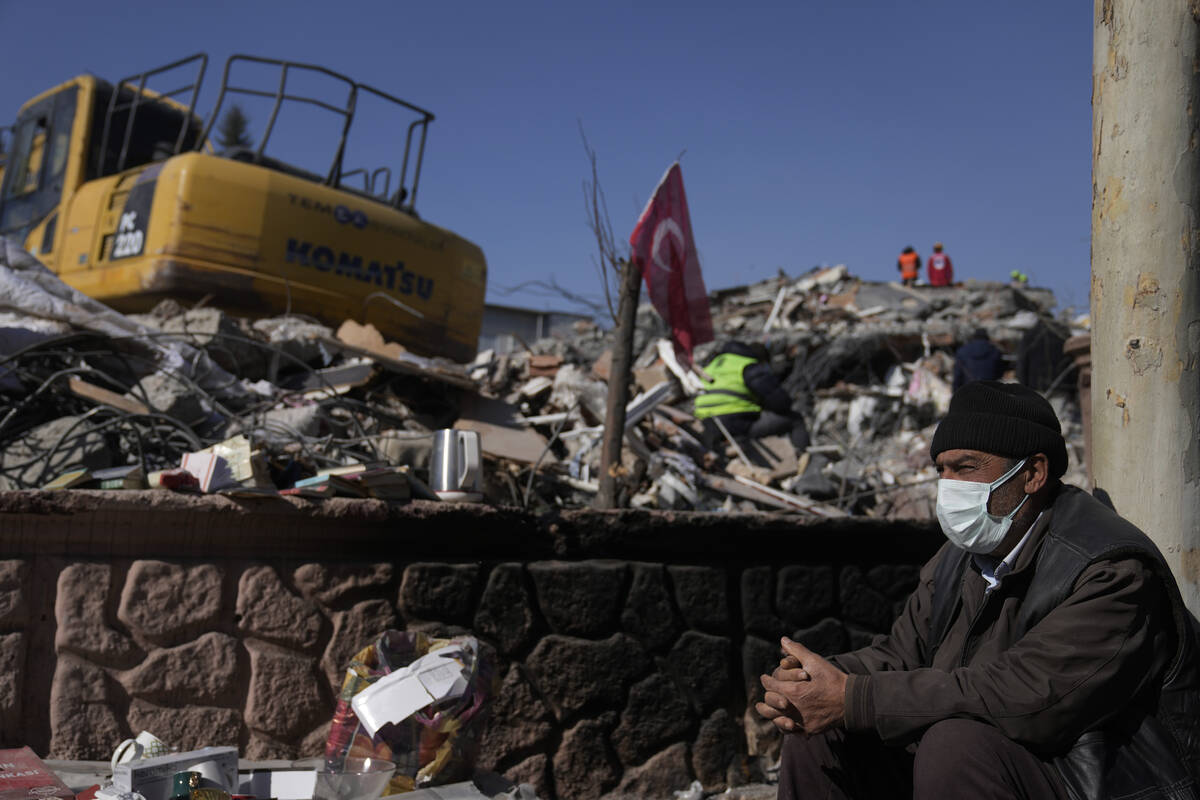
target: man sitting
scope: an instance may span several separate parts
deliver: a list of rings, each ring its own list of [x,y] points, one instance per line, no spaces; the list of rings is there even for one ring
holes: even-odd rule
[[[761,679],[766,692],[756,710],[786,732],[778,798],[842,797],[993,798],[1196,798],[1195,776],[1200,760],[1200,675],[1195,648],[1194,623],[1156,546],[1140,531],[1084,491],[1059,483],[1068,459],[1058,419],[1042,395],[1019,385],[985,381],[969,383],[956,393],[933,438],[931,453],[940,474],[936,515],[948,541],[922,570],[919,584],[890,632],[866,648],[824,659],[785,637],[781,666]]]

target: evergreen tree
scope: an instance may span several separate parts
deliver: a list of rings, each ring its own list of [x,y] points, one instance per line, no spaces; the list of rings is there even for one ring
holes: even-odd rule
[[[234,103],[223,117],[219,126],[217,142],[222,150],[250,147],[253,143],[248,131],[248,119],[238,104]]]

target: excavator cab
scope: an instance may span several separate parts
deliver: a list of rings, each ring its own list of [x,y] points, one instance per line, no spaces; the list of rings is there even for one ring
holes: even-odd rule
[[[226,61],[214,109],[204,118],[194,112],[208,57],[198,54],[111,84],[85,74],[33,98],[22,107],[14,124],[0,188],[0,236],[14,237],[67,283],[123,312],[145,311],[164,298],[206,299],[214,305],[253,317],[300,311],[335,325],[348,318],[372,323],[386,336],[423,355],[443,355],[463,362],[473,357],[482,316],[487,264],[477,245],[417,217],[415,208],[430,112],[321,66],[234,54]],[[329,167],[303,168],[267,152],[282,128],[280,109],[297,105],[335,116]],[[404,142],[397,166],[345,168],[348,138],[362,99],[397,109],[408,124],[377,128],[395,135],[375,138],[377,142]],[[254,97],[270,108],[259,140],[215,152],[210,137],[228,98]],[[318,79],[335,88],[333,98],[311,95],[306,88]],[[286,130],[315,146],[319,137],[305,125]]]
[[[28,231],[61,203],[76,108],[77,88],[70,87],[50,94],[25,107],[12,128],[12,139],[6,162],[3,182],[0,186],[0,234],[23,239]]]
[[[24,240],[29,232],[46,218],[82,183],[168,158],[196,145],[202,125],[191,109],[173,100],[174,95],[190,91],[193,106],[208,56],[196,55],[142,74],[136,89],[129,78],[114,86],[91,76],[82,76],[40,95],[23,106],[11,131],[0,187],[0,235]],[[145,83],[151,76],[196,63],[199,69],[194,82],[175,92],[160,94],[146,89]],[[56,227],[47,228],[44,246],[35,245],[36,251],[49,254]]]

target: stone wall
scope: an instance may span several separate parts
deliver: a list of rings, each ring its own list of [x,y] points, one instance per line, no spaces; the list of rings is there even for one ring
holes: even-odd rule
[[[748,708],[759,693],[757,675],[777,661],[778,636],[787,633],[826,653],[864,644],[888,625],[941,537],[930,527],[857,520],[811,523],[768,515],[704,515],[638,512],[578,512],[538,519],[513,510],[423,504],[395,507],[376,501],[231,500],[159,493],[0,493],[0,738],[4,746],[28,744],[45,757],[106,759],[117,742],[145,728],[181,748],[233,743],[247,759],[296,758],[320,754],[341,675],[351,654],[391,626],[443,634],[472,631],[496,650],[502,687],[486,732],[481,765],[535,785],[543,797],[665,796],[698,778],[709,790],[753,780],[777,757],[778,739]]]

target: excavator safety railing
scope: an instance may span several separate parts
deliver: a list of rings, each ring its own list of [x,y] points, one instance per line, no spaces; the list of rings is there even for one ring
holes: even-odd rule
[[[233,156],[300,174],[323,183],[357,193],[413,214],[420,177],[428,125],[435,117],[432,113],[379,90],[321,66],[240,54],[235,54],[227,60],[223,71],[221,87],[214,108],[202,133],[196,143],[197,150],[207,141],[227,95],[236,94],[273,99],[273,104],[269,118],[257,148],[243,150]],[[389,167],[381,167],[368,174],[366,169],[344,171],[343,166],[347,139],[353,122],[360,93],[369,94],[415,113],[419,117],[408,126],[398,186],[394,194],[389,195],[392,171]],[[277,162],[265,155],[266,146],[275,128],[284,101],[312,105],[342,117],[341,132],[330,168],[324,177],[308,174]],[[297,71],[326,76],[344,85],[347,93],[344,105],[337,106],[316,97],[290,93],[288,89],[288,77]],[[280,80],[274,91],[230,84],[231,69],[238,62],[279,67]],[[364,189],[360,190],[343,185],[343,180],[358,174],[363,175]],[[410,161],[414,165],[411,187],[406,183]],[[413,137],[417,137],[417,152],[413,159]],[[383,178],[382,190],[378,188],[379,178]]]
[[[175,156],[183,150],[189,127],[195,123],[194,108],[207,65],[208,55],[199,53],[163,66],[125,78],[117,83],[109,99],[101,140],[99,171],[100,176],[118,173],[125,169],[139,109],[152,105],[167,109],[179,117],[180,127],[170,154]],[[156,92],[148,89],[146,84],[151,77],[172,72],[192,63],[196,63],[196,74],[192,82],[170,92]],[[121,148],[115,164],[109,169],[109,144],[115,115],[128,110],[121,141]],[[191,92],[191,96],[186,106],[174,98]],[[122,90],[126,90],[127,102],[122,102]]]
[[[224,66],[220,88],[212,112],[204,123],[195,113],[195,105],[209,60],[206,54],[200,53],[120,80],[113,89],[106,106],[96,176],[115,174],[147,161],[168,157],[190,149],[201,150],[208,140],[228,95],[245,95],[274,101],[263,133],[255,148],[240,148],[225,155],[267,166],[348,191],[414,214],[429,124],[435,117],[431,112],[349,77],[317,65],[238,54],[229,57]],[[267,145],[275,129],[284,102],[308,104],[341,117],[340,134],[330,167],[323,177],[266,156]],[[393,170],[390,166],[345,171],[343,165],[347,142],[360,96],[370,96],[390,103],[417,115],[406,129],[398,183],[392,191]],[[298,73],[322,75],[343,85],[346,93],[343,105],[288,90],[289,78]],[[272,90],[230,83],[232,70],[239,63],[278,67],[279,82]],[[146,85],[153,78],[194,66],[194,79],[182,86],[167,92],[157,92]],[[153,125],[154,155],[142,152],[146,146],[139,138],[139,121],[142,127]],[[344,180],[362,174],[363,189],[345,185]],[[157,112],[150,123],[145,119],[152,107]]]

